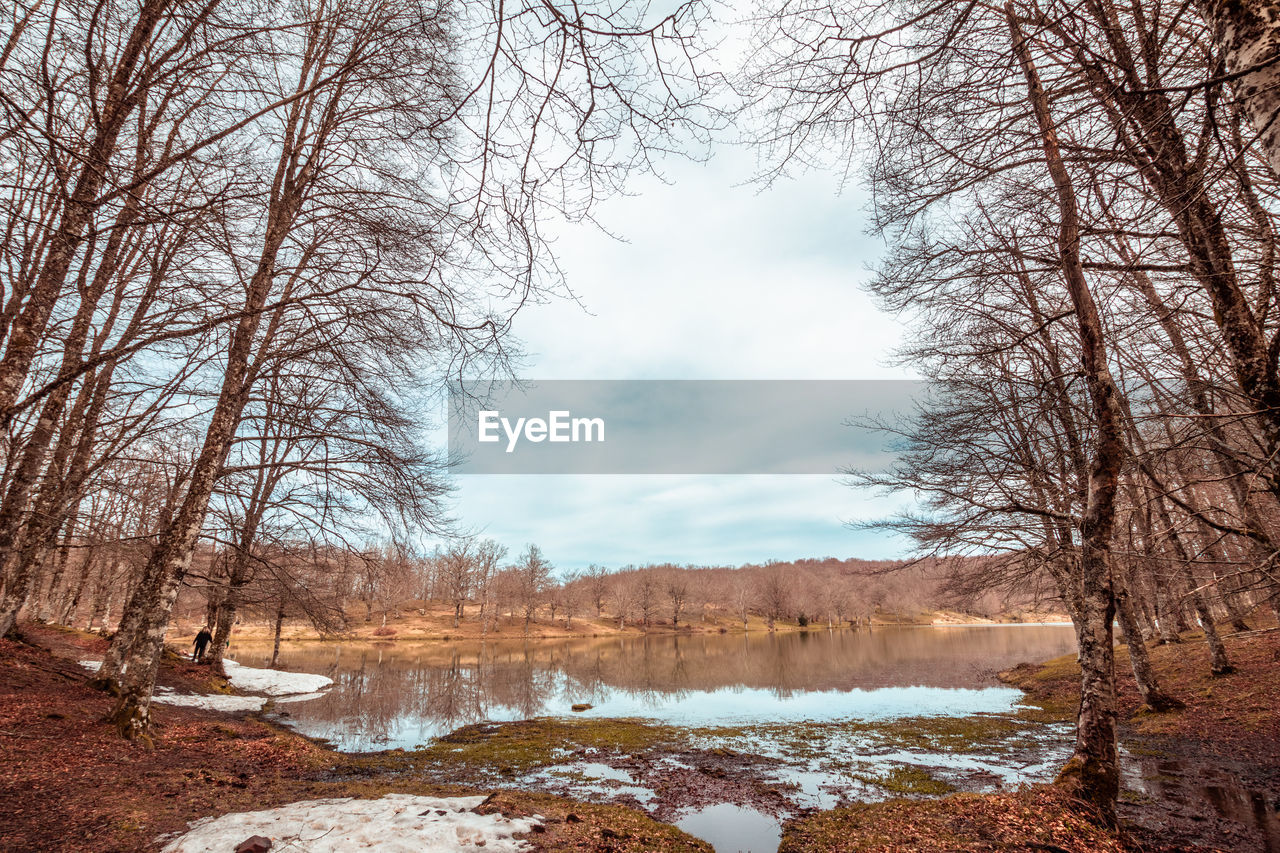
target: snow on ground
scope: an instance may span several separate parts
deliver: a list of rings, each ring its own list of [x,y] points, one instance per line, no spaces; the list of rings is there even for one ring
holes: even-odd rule
[[[273,840],[271,851],[306,851],[310,853],[338,853],[355,849],[373,849],[387,853],[476,851],[512,853],[529,849],[529,845],[512,837],[516,833],[530,832],[541,818],[507,818],[500,815],[481,815],[471,811],[486,798],[482,796],[445,798],[398,794],[390,794],[374,800],[348,798],[301,801],[273,809],[207,818],[192,823],[187,832],[164,847],[162,853],[198,853],[234,850],[238,844],[253,835],[263,835]]]
[[[152,701],[163,704],[201,708],[207,710],[230,712],[253,711],[261,710],[267,700],[262,697],[223,695],[224,694],[188,694],[178,693],[169,688],[157,686],[154,691]]]
[[[233,686],[240,690],[265,693],[274,696],[308,693],[312,693],[327,687],[333,683],[332,679],[322,675],[288,672],[270,669],[248,668],[230,660],[223,659],[224,669]]]
[[[332,679],[318,675],[245,667],[225,659],[224,666],[231,684],[239,690],[266,693],[280,702],[308,701],[323,695],[315,692],[332,684]],[[184,694],[165,687],[156,687],[152,701],[163,704],[175,705],[227,712],[259,711],[268,699],[257,696],[235,696],[219,694]],[[94,673],[101,667],[101,661],[83,660],[79,664]]]

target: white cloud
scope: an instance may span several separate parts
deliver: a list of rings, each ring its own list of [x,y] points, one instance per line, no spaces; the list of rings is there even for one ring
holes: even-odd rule
[[[865,197],[839,193],[832,177],[814,172],[761,190],[747,184],[754,171],[753,154],[721,144],[707,163],[666,163],[666,184],[651,178],[635,182],[632,195],[607,201],[598,212],[602,226],[628,240],[622,243],[587,225],[560,224],[555,230],[557,257],[582,305],[565,299],[528,307],[517,319],[514,329],[531,355],[523,374],[528,379],[854,379],[911,378],[908,372],[886,365],[902,334],[898,321],[879,312],[862,288],[880,247],[866,235]],[[458,478],[456,513],[462,522],[502,541],[515,553],[526,542],[538,542],[558,566],[569,568],[597,561],[611,566],[660,561],[721,564],[805,556],[886,557],[902,553],[902,543],[885,535],[852,532],[844,522],[887,515],[891,504],[824,477],[467,476]]]

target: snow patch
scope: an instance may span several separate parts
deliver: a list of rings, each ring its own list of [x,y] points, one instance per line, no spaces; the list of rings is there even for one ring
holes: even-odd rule
[[[324,676],[245,667],[225,659],[224,666],[232,685],[241,690],[267,693],[278,702],[295,702],[312,700],[323,695],[315,691],[333,684],[332,680]],[[167,687],[155,687],[153,701],[157,703],[226,712],[260,711],[268,699],[258,696],[237,696],[218,694],[193,694],[179,693]],[[97,672],[101,666],[101,661],[83,660],[78,663],[91,672]]]
[[[510,853],[532,849],[527,843],[513,838],[513,834],[529,832],[542,818],[508,818],[497,814],[481,815],[471,811],[486,799],[482,796],[442,798],[391,793],[375,800],[346,798],[302,801],[272,809],[207,818],[191,823],[187,832],[164,847],[162,853],[201,853],[213,850],[231,850],[251,835],[263,835],[272,839],[272,851],[306,851],[310,853],[335,853],[357,849],[374,849],[387,853],[475,851]]]
[[[246,667],[225,658],[223,662],[225,672],[232,685],[240,690],[265,693],[272,696],[312,693],[329,686],[333,683],[332,679],[322,675]]]
[[[178,693],[167,687],[155,687],[152,701],[163,704],[198,708],[209,710],[228,712],[255,711],[261,710],[267,700],[262,697],[251,697],[216,694],[188,694]]]

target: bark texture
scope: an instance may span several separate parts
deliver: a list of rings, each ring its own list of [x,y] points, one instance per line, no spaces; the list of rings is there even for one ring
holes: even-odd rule
[[[1233,84],[1234,93],[1241,103],[1257,136],[1257,143],[1274,171],[1280,175],[1280,4],[1271,0],[1200,0],[1201,10],[1213,30],[1214,38],[1223,54],[1229,71],[1241,75]]]
[[[1081,542],[1078,583],[1081,617],[1076,626],[1081,670],[1081,704],[1077,720],[1076,746],[1072,756],[1059,775],[1058,782],[1095,807],[1103,819],[1113,823],[1119,790],[1119,766],[1117,757],[1113,628],[1116,605],[1110,562],[1110,552],[1119,476],[1124,455],[1122,410],[1108,364],[1103,327],[1080,258],[1077,194],[1060,152],[1057,131],[1026,39],[1020,27],[1011,1],[1005,5],[1014,51],[1025,79],[1046,162],[1055,190],[1059,219],[1058,248],[1062,274],[1079,326],[1082,368],[1090,400],[1095,435],[1090,462],[1086,506],[1080,525]]]

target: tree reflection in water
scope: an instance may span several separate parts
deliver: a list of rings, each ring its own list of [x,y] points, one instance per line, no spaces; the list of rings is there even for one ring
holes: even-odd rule
[[[1020,662],[1041,660],[1073,651],[1074,641],[1070,627],[1017,625],[768,634],[660,636],[476,643],[428,641],[379,644],[292,643],[281,649],[282,666],[291,670],[323,673],[336,683],[321,699],[281,706],[297,729],[351,751],[416,746],[466,724],[569,713],[570,704],[587,701],[596,707],[590,714],[650,716],[699,724],[720,722],[748,715],[760,722],[802,715],[809,719],[1003,710],[1017,695],[995,686],[994,672]],[[270,648],[243,643],[231,655],[242,663],[260,665],[270,657]]]

